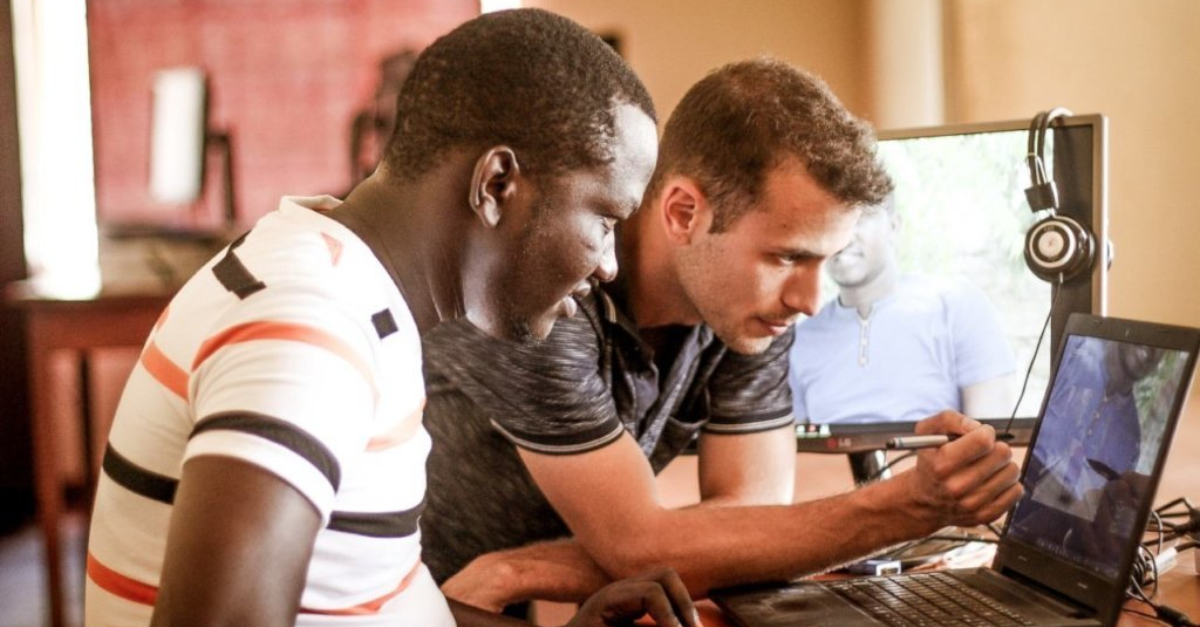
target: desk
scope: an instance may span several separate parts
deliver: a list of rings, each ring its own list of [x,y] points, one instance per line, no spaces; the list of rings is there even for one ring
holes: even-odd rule
[[[39,526],[44,541],[49,603],[52,627],[65,627],[64,578],[60,539],[60,518],[64,511],[64,482],[60,461],[66,450],[54,412],[53,360],[56,354],[66,352],[75,359],[79,375],[80,405],[86,455],[84,467],[88,491],[94,487],[95,459],[90,432],[93,424],[88,392],[90,377],[89,353],[100,348],[141,347],[169,299],[167,293],[102,294],[90,299],[66,300],[43,295],[26,282],[7,285],[5,296],[10,305],[24,312],[26,319],[35,491]]]
[[[1195,622],[1200,616],[1200,578],[1195,568],[1189,552],[1177,567],[1164,575],[1160,587],[1158,601],[1164,603],[1184,612]],[[716,605],[709,601],[700,601],[698,607],[704,627],[736,627],[735,623],[731,622]],[[1122,612],[1116,627],[1164,627],[1163,623],[1128,612]],[[1147,606],[1139,602],[1132,602],[1126,607],[1151,614],[1154,612]]]
[[[1166,468],[1154,501],[1157,505],[1185,495],[1194,502],[1200,500],[1200,418],[1200,377],[1182,414],[1167,460]],[[846,455],[800,454],[797,459],[796,480],[796,501],[806,501],[843,492],[854,488]],[[1192,553],[1184,553],[1175,569],[1164,575],[1160,593],[1161,601],[1184,612],[1195,621],[1200,620],[1200,575],[1196,574]],[[696,456],[683,456],[673,461],[658,477],[659,491],[668,507],[683,507],[698,501]],[[707,627],[734,627],[713,604],[706,601],[700,603],[701,617]],[[1161,623],[1125,612],[1121,616],[1119,627],[1162,627]],[[544,624],[569,616],[569,612],[555,607]],[[1023,459],[1027,449],[1019,448],[1013,452],[1017,459]],[[1140,603],[1130,606],[1146,611]]]

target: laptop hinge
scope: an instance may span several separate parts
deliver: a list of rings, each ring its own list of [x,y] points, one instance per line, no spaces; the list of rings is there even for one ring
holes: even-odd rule
[[[1062,594],[1019,572],[1009,568],[996,569],[988,568],[980,570],[987,571],[989,581],[999,582],[1003,585],[1011,585],[1015,582],[1040,594],[1044,600],[1056,606],[1056,610],[1073,618],[1092,618],[1096,616],[1095,609],[1084,605]]]

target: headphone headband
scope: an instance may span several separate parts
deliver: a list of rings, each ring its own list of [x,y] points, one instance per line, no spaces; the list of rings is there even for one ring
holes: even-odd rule
[[[1061,107],[1056,107],[1048,111],[1040,112],[1031,121],[1027,147],[1026,161],[1030,170],[1031,184],[1026,190],[1026,197],[1032,211],[1051,210],[1052,214],[1058,210],[1058,196],[1057,189],[1045,165],[1045,140],[1051,125],[1057,119],[1071,115],[1070,111]]]
[[[1096,255],[1094,238],[1085,227],[1071,217],[1058,215],[1059,201],[1057,188],[1046,165],[1045,156],[1046,137],[1053,123],[1060,118],[1072,115],[1070,111],[1059,106],[1046,111],[1040,112],[1031,120],[1027,145],[1026,162],[1030,170],[1031,185],[1025,191],[1032,212],[1047,210],[1048,215],[1033,225],[1026,235],[1025,257],[1030,270],[1038,277],[1060,285],[1077,276],[1085,274],[1092,266]]]

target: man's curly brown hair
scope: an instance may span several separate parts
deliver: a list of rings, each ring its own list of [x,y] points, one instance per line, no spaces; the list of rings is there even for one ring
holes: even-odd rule
[[[611,162],[617,104],[636,105],[654,121],[656,113],[646,88],[621,57],[600,38],[569,19],[538,9],[519,9],[486,14],[465,23],[432,43],[418,58],[398,97],[396,128],[383,159],[391,172],[409,179],[429,171],[448,150],[465,147],[482,149],[502,144],[513,148],[524,171],[552,174]]]
[[[757,203],[767,174],[787,157],[797,158],[821,187],[849,206],[878,205],[894,187],[876,156],[874,133],[868,125],[850,114],[823,81],[784,62],[769,57],[729,64],[710,73],[688,91],[669,118],[661,142],[657,167],[646,197],[655,198],[668,176],[679,174],[694,179],[713,207],[712,232],[722,232]]]

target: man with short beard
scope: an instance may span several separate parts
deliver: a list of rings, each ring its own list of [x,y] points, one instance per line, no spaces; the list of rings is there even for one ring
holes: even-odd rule
[[[615,273],[612,226],[635,210],[655,162],[655,111],[645,88],[625,63],[598,37],[563,17],[534,9],[487,14],[442,36],[420,55],[398,98],[398,126],[381,165],[346,197],[289,197],[189,279],[163,312],[125,388],[110,435],[89,534],[85,621],[91,627],[238,625],[269,627],[514,625],[510,620],[444,599],[423,563],[418,522],[425,498],[425,461],[431,441],[421,422],[425,398],[420,337],[443,320],[466,318],[490,335],[517,340],[545,337],[559,318],[575,313],[574,295],[588,292],[589,278],[606,279]],[[625,624],[650,612],[660,626],[697,625],[694,610],[677,575],[662,570],[603,589],[569,623],[581,627]]]
[[[800,316],[816,313],[821,264],[848,244],[861,207],[879,203],[893,187],[875,156],[873,135],[865,124],[850,115],[821,81],[780,61],[761,59],[724,66],[695,85],[677,106],[664,132],[657,166],[638,213],[619,229],[617,244],[621,274],[578,301],[580,315],[560,322],[544,342],[527,346],[496,340],[461,322],[443,325],[425,340],[429,400],[425,420],[436,444],[430,460],[430,501],[422,522],[427,561],[448,596],[491,610],[529,599],[578,600],[604,582],[653,564],[674,567],[695,596],[716,587],[813,573],[949,525],[972,525],[994,520],[1018,499],[1017,468],[1006,445],[995,441],[993,430],[954,412],[945,412],[920,423],[918,432],[960,434],[955,443],[922,452],[915,468],[883,483],[821,501],[792,504],[796,445],[786,363],[792,324]],[[654,486],[654,475],[698,436],[701,504],[681,510],[664,507]]]

